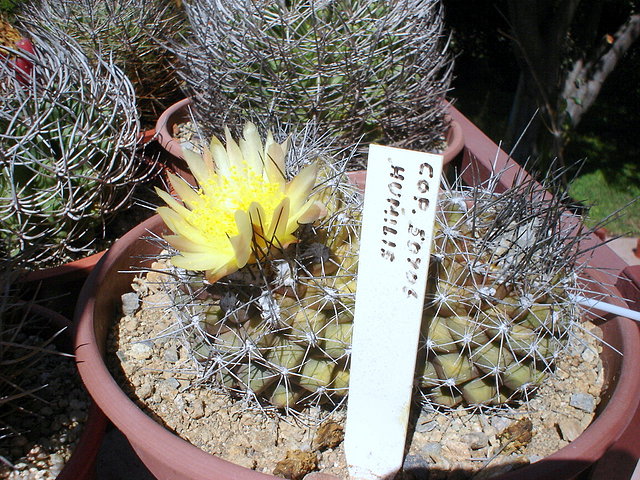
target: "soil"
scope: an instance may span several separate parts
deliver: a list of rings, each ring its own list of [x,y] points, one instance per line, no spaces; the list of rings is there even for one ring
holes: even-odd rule
[[[345,411],[328,413],[310,409],[302,412],[300,418],[284,418],[267,411],[261,411],[247,401],[230,399],[227,395],[199,385],[187,353],[175,332],[177,322],[168,311],[168,298],[158,287],[158,273],[151,272],[135,280],[124,307],[125,313],[110,334],[108,361],[113,373],[130,397],[151,416],[181,437],[205,451],[248,468],[299,480],[306,472],[317,471],[347,478],[342,439]],[[601,330],[586,321],[576,330],[567,352],[557,362],[556,374],[525,404],[492,412],[460,408],[447,412],[423,411],[414,417],[410,426],[411,443],[404,464],[406,478],[412,478],[411,472],[429,471],[429,479],[462,478],[482,479],[534,462],[560,449],[579,436],[593,420],[603,382],[603,369],[598,353],[603,348],[598,342]]]

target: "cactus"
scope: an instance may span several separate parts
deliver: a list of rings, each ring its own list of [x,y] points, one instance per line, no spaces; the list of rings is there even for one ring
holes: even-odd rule
[[[202,159],[190,151],[184,154],[199,184],[197,193],[181,179],[170,175],[171,183],[184,205],[164,192],[158,192],[168,205],[157,210],[174,234],[164,237],[175,253],[171,260],[176,281],[168,284],[178,315],[186,321],[182,328],[204,380],[214,382],[234,393],[267,400],[275,406],[287,409],[301,403],[342,402],[348,381],[348,362],[354,298],[359,197],[328,159],[321,157],[305,166],[309,156],[301,152],[284,162],[289,143],[277,144],[270,134],[263,146],[254,125],[246,124],[239,146],[227,131],[226,148],[214,137],[210,150]]]
[[[500,174],[481,186],[448,188],[441,193],[422,329],[422,359],[418,371],[418,382],[428,403],[450,406],[463,405],[498,405],[527,397],[553,371],[555,360],[564,350],[575,326],[583,312],[572,300],[572,294],[579,292],[578,279],[582,267],[580,241],[586,233],[567,212],[561,191],[554,197],[546,191],[552,186],[549,180],[537,185],[533,180],[523,181],[502,193],[495,192]]]
[[[340,406],[348,389],[350,349],[359,240],[360,197],[329,158],[318,171],[318,187],[310,189],[315,176],[307,165],[296,177],[288,176],[300,167],[299,161],[284,163],[285,146],[274,144],[271,136],[263,148],[252,125],[238,147],[227,131],[226,150],[216,138],[202,160],[193,152],[185,155],[201,187],[197,193],[184,181],[172,176],[172,185],[184,204],[163,192],[159,193],[169,206],[158,210],[174,234],[166,237],[172,255],[171,282],[167,282],[179,321],[177,329],[184,336],[202,378],[233,393],[287,410],[305,405]],[[459,182],[445,185],[440,195],[415,381],[426,403],[448,407],[503,405],[526,399],[553,370],[558,356],[563,352],[582,313],[573,300],[584,261],[580,243],[586,232],[566,212],[562,195],[551,196],[546,190],[552,184],[523,181],[499,194],[497,176],[477,187],[465,187]],[[281,191],[294,196],[298,186],[304,185],[290,211],[281,196],[275,201],[248,195],[248,180],[233,177],[234,165],[241,165],[243,159],[259,171],[272,169],[264,178],[289,179]],[[209,203],[205,212],[215,211],[223,200],[231,230],[204,227],[203,198],[217,195],[215,208]],[[292,228],[291,217],[300,207],[302,211],[298,229]],[[216,247],[206,231],[213,232],[228,245]],[[244,207],[232,203],[233,194],[244,197]],[[210,176],[216,176],[215,189],[207,187]]]
[[[5,15],[0,14],[0,46],[14,47],[16,43],[23,37],[19,32],[4,16]],[[4,50],[0,49],[0,54],[4,54]]]
[[[239,125],[245,117],[260,118],[269,124],[278,121],[290,126],[301,126],[312,120],[343,147],[356,145],[362,138],[364,144],[372,141],[418,149],[433,149],[441,146],[446,128],[442,101],[449,87],[453,67],[443,29],[443,14],[440,2],[432,0],[404,0],[397,2],[382,0],[285,1],[211,0],[192,0],[184,2],[192,33],[189,42],[181,45],[174,42],[171,50],[177,55],[179,72],[196,103],[194,114],[199,124],[213,132],[212,120],[218,124]]]
[[[112,58],[114,63],[123,70],[134,85],[140,111],[144,120],[153,124],[161,111],[179,98],[179,84],[171,66],[173,59],[155,39],[176,36],[184,29],[184,20],[181,9],[176,9],[171,0],[33,0],[22,5],[18,15],[21,22],[30,30],[37,28],[56,34],[60,29],[77,41],[87,56],[98,54],[103,58]]]
[[[135,152],[139,130],[133,87],[119,69],[107,62],[92,64],[73,40],[65,36],[43,36],[31,31],[36,54],[30,54],[22,50],[12,50],[12,54],[33,63],[33,68],[27,79],[8,57],[0,61],[0,129],[3,133],[0,148],[0,242],[11,256],[32,246],[31,268],[61,263],[83,253],[93,251],[95,239],[101,235],[105,220],[128,203],[135,186],[150,173],[141,171]]]

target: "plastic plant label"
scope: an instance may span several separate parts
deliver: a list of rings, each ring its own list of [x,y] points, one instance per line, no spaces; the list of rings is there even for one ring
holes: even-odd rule
[[[345,440],[345,451],[350,478],[360,480],[392,478],[402,466],[414,378],[414,374],[437,200],[443,163],[443,156],[374,145],[370,145],[365,193],[355,308]]]

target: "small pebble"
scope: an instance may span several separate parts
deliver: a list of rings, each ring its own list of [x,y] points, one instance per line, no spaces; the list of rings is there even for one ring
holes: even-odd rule
[[[563,419],[558,422],[558,427],[560,431],[563,438],[568,441],[573,441],[581,434],[582,430],[580,423],[575,420],[571,419]]]
[[[508,418],[497,416],[493,417],[490,421],[491,422],[491,426],[495,428],[497,431],[502,431],[508,427],[512,422],[512,420]]]
[[[472,432],[465,434],[461,437],[464,442],[469,445],[470,449],[476,450],[481,449],[487,446],[489,442],[488,436],[482,432]]]
[[[470,447],[465,443],[457,441],[449,441],[445,443],[442,449],[443,454],[448,458],[469,459],[471,455]]]
[[[137,360],[145,360],[151,358],[153,350],[148,344],[142,343],[138,343],[131,345],[128,354],[133,358]]]
[[[124,315],[133,315],[138,309],[140,304],[140,300],[138,294],[134,292],[129,292],[121,295],[122,303],[122,308]]]
[[[422,478],[426,472],[430,469],[431,464],[427,461],[421,455],[407,454],[404,460],[403,466],[404,474],[408,474],[412,478]]]
[[[592,363],[598,355],[598,354],[591,349],[592,348],[588,348],[584,350],[585,351],[581,354],[582,360],[588,363]]]
[[[415,431],[415,432],[419,433],[423,433],[430,432],[433,430],[438,426],[438,422],[434,421],[424,422],[420,422],[420,421],[416,424]]]
[[[420,452],[424,455],[430,457],[434,462],[437,461],[437,457],[439,457],[442,453],[442,445],[438,442],[428,442],[421,448]]]
[[[196,420],[201,418],[204,417],[205,413],[204,403],[202,400],[198,399],[193,404],[193,409],[191,414],[192,418]]]
[[[168,362],[173,363],[177,362],[179,358],[176,346],[171,346],[166,349],[166,350],[164,354],[164,360]]]
[[[591,395],[584,393],[575,393],[571,395],[570,401],[570,405],[581,410],[585,411],[590,413],[594,411],[596,406],[596,402],[595,398]]]
[[[154,386],[153,384],[149,382],[144,382],[146,383],[142,383],[136,391],[138,396],[142,399],[147,399],[153,395],[154,391]]]

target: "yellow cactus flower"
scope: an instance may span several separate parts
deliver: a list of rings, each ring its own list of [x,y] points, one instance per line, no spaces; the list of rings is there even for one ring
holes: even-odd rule
[[[188,150],[184,151],[185,159],[198,184],[197,190],[177,176],[169,174],[170,182],[180,201],[164,191],[155,189],[167,205],[156,209],[173,234],[165,236],[166,241],[180,253],[171,259],[174,266],[188,270],[205,271],[208,282],[214,282],[255,260],[257,254],[267,254],[271,248],[283,248],[297,240],[294,233],[300,224],[313,223],[327,212],[322,204],[310,197],[318,175],[318,167],[314,163],[305,167],[288,183],[284,174],[288,140],[281,144],[276,143],[270,132],[264,146],[255,126],[248,122],[243,129],[243,139],[236,143],[226,128],[226,148],[216,137],[212,139],[209,150],[200,155]]]

